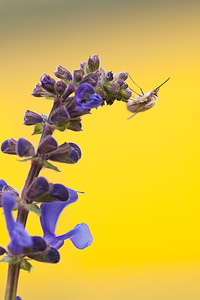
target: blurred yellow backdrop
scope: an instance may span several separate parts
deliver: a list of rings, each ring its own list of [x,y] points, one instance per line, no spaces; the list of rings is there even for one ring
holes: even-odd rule
[[[1,3],[0,19],[1,29],[1,71],[0,75],[1,89],[1,107],[0,112],[1,142],[10,137],[16,138],[25,137],[37,145],[39,136],[31,136],[32,128],[23,126],[23,117],[26,109],[48,114],[52,103],[41,98],[33,98],[30,94],[43,72],[52,75],[57,65],[61,64],[71,71],[79,67],[79,63],[87,60],[89,55],[99,54],[104,70],[116,72],[127,71],[142,88],[146,92],[158,86],[170,75],[170,81],[160,89],[158,102],[154,108],[127,121],[130,114],[123,103],[117,103],[110,107],[101,107],[90,115],[83,117],[83,132],[56,132],[55,136],[60,143],[67,141],[78,143],[83,152],[83,157],[76,166],[58,165],[62,172],[45,171],[41,173],[51,182],[60,183],[87,194],[80,194],[79,200],[64,211],[59,221],[57,233],[62,234],[74,227],[77,223],[84,222],[88,224],[94,238],[92,246],[80,252],[67,240],[61,250],[61,262],[56,265],[49,265],[33,262],[34,268],[30,275],[21,270],[18,294],[25,300],[40,299],[125,300],[168,300],[200,300],[200,256],[199,151],[199,111],[200,107],[199,92],[200,47],[199,36],[200,21],[198,1],[114,1],[110,0],[98,2],[88,0],[66,1],[58,0],[16,1],[12,0]],[[0,154],[1,177],[20,191],[22,187],[29,168],[29,163],[21,164],[13,157]],[[29,220],[27,228],[32,235],[42,235],[38,218],[33,215]],[[7,265],[0,264],[0,296],[3,300]],[[6,245],[8,241],[3,215],[1,215],[0,222],[1,233],[0,238],[1,245]],[[129,80],[130,87],[136,88]]]

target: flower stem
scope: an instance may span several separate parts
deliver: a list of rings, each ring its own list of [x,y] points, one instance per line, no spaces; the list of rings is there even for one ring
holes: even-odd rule
[[[18,210],[17,221],[21,222],[24,226],[25,228],[29,212],[23,205],[22,201],[23,199],[26,203],[26,192],[29,187],[33,181],[39,174],[42,168],[42,166],[41,161],[32,159],[31,166],[21,194],[21,199],[18,204]],[[4,300],[15,300],[16,298],[17,288],[19,276],[20,271],[21,261],[18,260],[16,263],[9,263],[8,270],[7,280]],[[53,130],[50,126],[46,125],[47,126],[44,126],[40,142],[48,135],[52,134]],[[38,156],[40,155],[36,155],[36,157]]]
[[[9,263],[8,268],[7,284],[5,294],[5,300],[14,300],[16,299],[16,295],[17,289],[18,280],[20,269],[21,262],[17,262],[19,263]]]

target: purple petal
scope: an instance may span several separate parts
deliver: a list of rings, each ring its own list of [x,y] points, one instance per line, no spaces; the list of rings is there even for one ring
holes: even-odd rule
[[[69,193],[69,200],[65,202],[57,201],[59,202],[46,203],[42,203],[41,206],[41,215],[40,220],[41,224],[44,234],[44,238],[48,244],[57,249],[61,247],[62,246],[64,242],[60,240],[58,236],[56,236],[55,231],[58,220],[59,217],[64,208],[68,206],[69,204],[73,203],[78,200],[78,196],[77,192],[71,189],[68,189]]]
[[[20,254],[23,250],[24,247],[31,247],[33,243],[32,244],[32,239],[28,234],[21,223],[17,221],[15,222],[13,217],[12,214],[12,210],[15,206],[16,204],[16,200],[12,195],[12,194],[5,192],[2,196],[2,205],[4,210],[7,227],[11,240],[9,247],[15,255]]]
[[[75,93],[75,97],[76,103],[80,105],[82,102],[86,94],[95,94],[95,90],[93,86],[88,83],[82,83],[77,89]]]
[[[84,223],[80,223],[82,224],[77,224],[74,229],[63,235],[60,235],[59,238],[63,240],[70,238],[70,239],[76,248],[81,249],[83,249],[89,246],[90,246],[93,241],[93,238],[90,232],[88,225]]]

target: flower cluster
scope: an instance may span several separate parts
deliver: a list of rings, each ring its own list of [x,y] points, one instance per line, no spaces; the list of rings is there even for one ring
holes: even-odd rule
[[[119,73],[105,72],[100,65],[99,56],[95,55],[88,58],[88,61],[80,64],[80,69],[74,70],[72,74],[62,66],[58,66],[55,75],[59,79],[58,81],[46,74],[43,74],[40,79],[41,83],[37,83],[32,95],[36,97],[45,97],[46,99],[53,100],[52,108],[48,116],[27,110],[24,117],[24,124],[28,126],[34,125],[33,134],[41,135],[39,143],[36,149],[30,141],[22,137],[18,139],[11,138],[4,141],[1,146],[1,151],[6,154],[16,155],[23,159],[20,161],[30,161],[32,164],[20,196],[17,190],[7,184],[5,180],[0,179],[0,205],[3,209],[10,240],[7,248],[0,247],[0,255],[5,255],[1,261],[8,262],[11,270],[9,273],[16,281],[17,276],[12,268],[16,263],[23,269],[30,271],[31,265],[28,260],[32,259],[37,261],[51,263],[57,263],[60,259],[60,255],[58,251],[63,245],[66,239],[70,239],[74,246],[79,249],[83,249],[91,245],[93,239],[89,229],[88,225],[84,223],[78,224],[70,231],[61,235],[55,233],[58,220],[61,213],[67,206],[77,201],[78,197],[78,192],[59,183],[51,183],[45,178],[40,176],[40,172],[43,168],[47,168],[57,171],[61,171],[51,162],[74,164],[78,162],[82,155],[80,147],[76,144],[72,142],[65,142],[59,145],[55,138],[52,136],[55,130],[63,131],[67,129],[77,131],[81,131],[81,116],[90,113],[91,109],[96,108],[105,104],[112,105],[115,100],[126,101],[131,97],[131,93],[126,82],[128,75],[126,72]],[[25,230],[29,212],[34,212],[40,217],[40,221],[43,232],[43,237],[31,235]],[[6,295],[10,295],[5,299],[13,299],[13,289],[9,287],[10,278],[8,282]],[[12,210],[17,210],[17,218],[15,221]],[[16,299],[22,299],[18,295]]]

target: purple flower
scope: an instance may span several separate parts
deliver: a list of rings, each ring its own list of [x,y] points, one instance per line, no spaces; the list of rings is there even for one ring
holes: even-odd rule
[[[78,193],[71,189],[68,188],[70,196],[68,202],[62,202],[42,203],[41,206],[41,215],[40,220],[41,224],[44,234],[44,238],[47,243],[53,248],[58,249],[63,246],[65,240],[69,238],[77,249],[83,249],[91,244],[93,240],[89,228],[85,223],[77,224],[75,228],[65,234],[59,236],[55,234],[55,231],[59,216],[65,207],[72,203],[76,202],[78,198]]]
[[[12,215],[12,210],[15,206],[16,204],[16,200],[13,195],[7,192],[4,192],[2,196],[2,204],[4,211],[7,227],[11,240],[9,247],[13,254],[16,255],[20,254],[23,250],[24,247],[32,247],[33,241],[32,243],[32,239],[25,230],[23,225],[19,222],[14,220],[13,216]]]
[[[76,105],[75,110],[82,111],[80,112],[85,113],[89,110],[93,108],[97,108],[102,102],[102,97],[95,93],[95,90],[93,86],[88,83],[82,83],[77,89],[75,93],[75,97]]]

